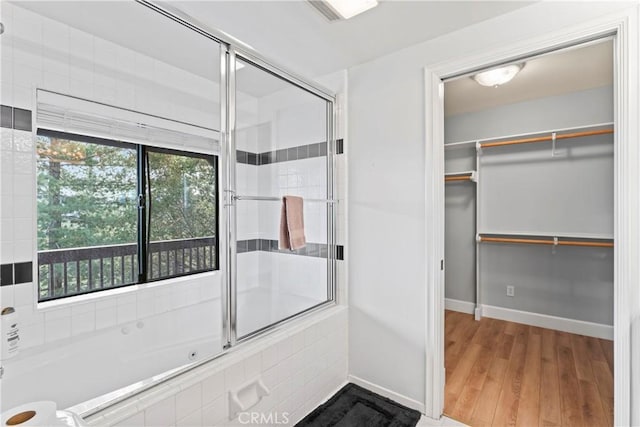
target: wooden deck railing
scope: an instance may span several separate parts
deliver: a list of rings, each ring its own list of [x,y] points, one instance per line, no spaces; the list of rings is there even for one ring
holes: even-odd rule
[[[38,252],[39,284],[39,300],[42,301],[91,292],[97,290],[118,287],[138,282],[138,265],[137,244],[125,244],[123,245],[114,245],[44,251]],[[151,242],[148,249],[147,280],[156,280],[216,269],[216,237],[211,237],[173,240]]]

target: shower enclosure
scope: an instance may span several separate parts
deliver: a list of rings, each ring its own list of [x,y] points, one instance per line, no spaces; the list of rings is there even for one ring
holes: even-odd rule
[[[231,154],[228,159],[229,175],[227,192],[230,240],[237,245],[231,245],[229,253],[230,288],[230,324],[236,328],[230,330],[229,343],[248,338],[266,328],[333,299],[334,262],[333,241],[333,189],[332,106],[330,101],[280,76],[264,63],[232,51],[230,55],[231,65],[235,62],[235,73],[229,77],[235,84],[235,114],[231,118],[229,150]],[[295,251],[279,250],[278,245],[281,201],[284,194],[304,197],[304,213],[307,246]]]
[[[213,30],[205,30],[179,11],[145,1],[112,3],[80,2],[72,11],[55,3],[1,3],[5,32],[0,38],[3,57],[2,89],[11,88],[13,97],[2,105],[32,114],[31,128],[2,129],[3,145],[32,150],[19,167],[2,170],[3,175],[26,183],[21,194],[5,195],[31,201],[32,211],[24,213],[32,228],[33,282],[14,285],[15,291],[4,285],[2,307],[12,302],[21,319],[22,345],[19,355],[2,363],[2,408],[33,400],[56,400],[60,408],[96,399],[83,407],[84,414],[225,353],[227,349],[277,327],[298,316],[335,303],[334,97],[321,88],[272,65],[250,49],[238,46]],[[303,196],[306,247],[294,251],[278,250],[281,198],[285,195]],[[119,16],[118,31],[114,31],[107,16]],[[73,376],[75,385],[61,390],[59,386]]]

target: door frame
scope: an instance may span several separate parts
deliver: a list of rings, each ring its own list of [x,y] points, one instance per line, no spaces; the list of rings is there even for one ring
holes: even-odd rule
[[[632,353],[636,359],[640,358],[640,342],[631,342],[632,322],[639,323],[640,315],[640,270],[637,265],[640,258],[640,158],[639,94],[638,83],[640,79],[639,61],[640,37],[638,26],[640,8],[631,8],[625,12],[585,23],[550,34],[503,46],[472,56],[435,64],[424,69],[425,113],[425,251],[427,255],[426,272],[426,368],[425,415],[438,420],[443,414],[445,390],[444,322],[444,179],[444,79],[609,35],[614,35],[614,95],[615,151],[614,238],[616,243],[614,262],[614,425],[629,425],[640,422],[640,407],[632,407],[632,384],[636,385],[633,396],[636,400],[640,383],[640,374],[637,369],[631,369]]]

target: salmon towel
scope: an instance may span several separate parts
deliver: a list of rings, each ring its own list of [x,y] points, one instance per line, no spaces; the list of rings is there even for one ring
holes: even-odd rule
[[[282,201],[279,240],[279,249],[284,249],[295,250],[305,247],[306,241],[304,231],[303,208],[303,198],[295,196],[283,196]]]

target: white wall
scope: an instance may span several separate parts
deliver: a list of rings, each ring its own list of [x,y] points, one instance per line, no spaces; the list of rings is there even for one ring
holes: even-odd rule
[[[581,91],[500,106],[479,111],[451,116],[445,118],[445,143],[498,137],[517,134],[530,133],[613,122],[614,118],[613,114],[614,94],[612,86],[602,86]],[[445,83],[445,103],[447,85]],[[452,153],[448,150],[447,157]]]
[[[412,47],[351,69],[349,77],[349,163],[350,263],[349,276],[350,328],[350,373],[421,403],[425,402],[425,288],[434,284],[426,283],[425,268],[425,259],[425,195],[424,98],[423,68],[448,60],[470,56],[504,45],[506,40],[513,42],[541,36],[577,25],[629,6],[618,3],[539,3]],[[631,96],[638,97],[637,87]]]

